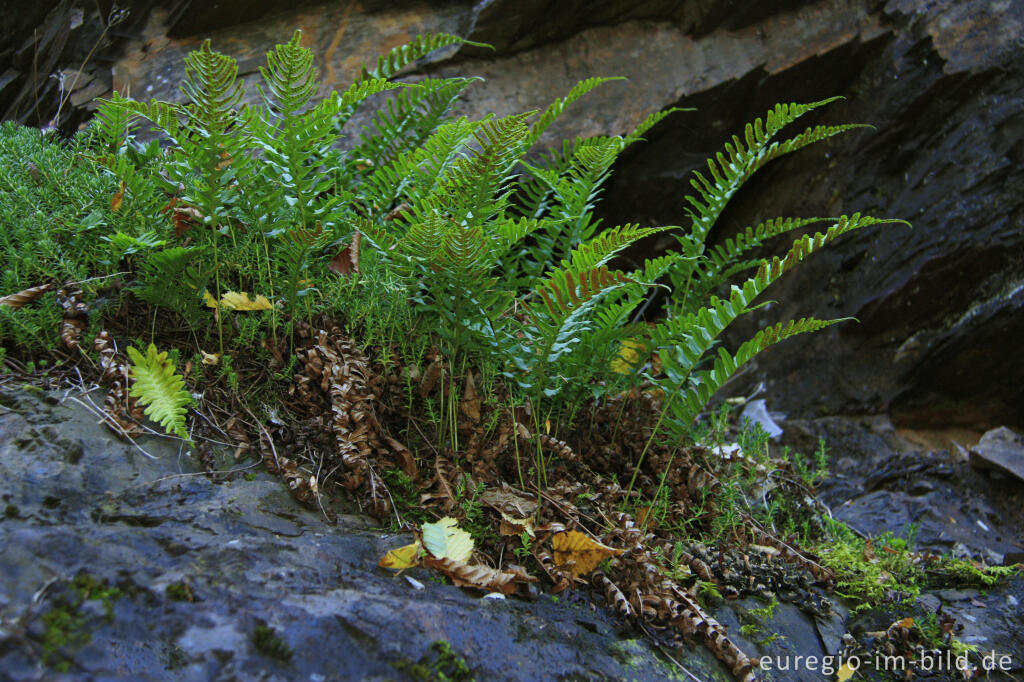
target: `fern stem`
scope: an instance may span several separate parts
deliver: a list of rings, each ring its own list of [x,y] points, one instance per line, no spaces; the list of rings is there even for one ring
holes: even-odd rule
[[[642,464],[649,449],[654,439],[658,432],[658,430],[672,400],[676,394],[668,395],[656,422],[636,464],[624,499],[624,503],[629,500]]]

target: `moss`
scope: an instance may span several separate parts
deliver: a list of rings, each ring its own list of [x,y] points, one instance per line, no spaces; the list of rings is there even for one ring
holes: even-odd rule
[[[392,664],[396,669],[417,680],[440,682],[468,682],[474,679],[468,666],[462,656],[455,652],[447,641],[437,640],[431,644],[428,650],[418,662],[400,661]]]
[[[252,643],[256,649],[266,656],[284,662],[290,661],[294,654],[294,650],[280,637],[276,633],[272,628],[263,624],[258,624],[254,629],[250,637]]]
[[[832,540],[818,548],[824,564],[837,572],[836,592],[841,596],[857,600],[859,604],[853,609],[855,613],[888,603],[916,599],[923,589],[978,587],[989,587],[1020,572],[1020,567],[1008,566],[986,567],[967,560],[936,556],[913,551],[914,528],[907,529],[908,540],[889,533],[867,540],[858,537],[841,523],[828,519],[828,524]]]
[[[195,598],[194,594],[189,584],[183,581],[179,581],[168,585],[165,589],[165,593],[168,598],[174,601],[181,601],[194,602]]]
[[[69,672],[76,652],[90,642],[92,637],[87,619],[81,610],[81,605],[86,601],[97,600],[102,601],[107,621],[113,620],[113,603],[124,595],[119,588],[108,585],[106,581],[88,574],[79,574],[70,582],[69,589],[55,598],[51,609],[42,615],[41,619],[44,626],[41,644],[43,651],[43,663],[57,672]]]

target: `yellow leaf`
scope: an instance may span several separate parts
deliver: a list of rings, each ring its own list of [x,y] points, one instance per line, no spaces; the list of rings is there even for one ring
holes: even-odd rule
[[[250,299],[247,293],[230,291],[223,294],[220,300],[219,304],[207,290],[207,292],[204,292],[203,299],[207,306],[211,308],[221,308],[225,310],[250,311],[255,310],[271,310],[273,307],[269,300],[263,295],[257,295],[255,299]]]
[[[459,562],[466,562],[471,558],[473,549],[473,541],[467,532],[458,528],[456,518],[446,517],[437,522],[424,524],[422,528],[423,543],[425,547],[435,558],[449,558]]]
[[[846,682],[853,676],[857,669],[849,664],[849,662],[844,662],[837,671],[837,682]]]
[[[506,513],[501,510],[500,534],[503,536],[520,536],[524,531],[531,537],[535,537],[534,528],[534,522],[533,518],[522,518],[524,519],[515,518]]]
[[[915,622],[913,617],[906,617],[901,620],[897,621],[896,625],[901,628],[905,629],[909,629],[913,627]]]
[[[215,353],[207,353],[204,351],[200,350],[202,357],[202,365],[213,366],[219,364],[220,359],[220,355]]]
[[[646,346],[637,340],[629,339],[625,339],[622,343],[616,356],[611,361],[610,366],[613,371],[622,374],[629,374],[638,365],[642,363],[643,357],[647,352]]]
[[[122,205],[125,191],[125,185],[124,181],[121,181],[119,191],[113,195],[110,205],[111,212],[118,212]]]
[[[595,541],[583,533],[576,531],[569,531],[555,534],[552,538],[552,546],[554,550],[554,557],[557,564],[561,565],[573,562],[571,569],[573,575],[580,576],[591,573],[604,559],[622,554],[624,550],[612,548]]]
[[[395,570],[402,570],[419,565],[421,545],[418,541],[413,543],[390,551],[378,561],[379,567]]]

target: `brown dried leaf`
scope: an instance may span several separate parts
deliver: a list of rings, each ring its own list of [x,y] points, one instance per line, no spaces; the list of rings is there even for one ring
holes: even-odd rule
[[[461,587],[470,587],[489,592],[500,592],[506,596],[510,596],[516,591],[518,584],[536,582],[537,578],[529,575],[520,567],[510,566],[509,570],[503,571],[477,564],[472,565],[450,559],[440,559],[427,555],[423,560],[423,565],[438,571],[451,578],[455,585]]]
[[[443,372],[443,359],[441,355],[437,354],[434,359],[423,374],[420,384],[419,391],[421,397],[425,398],[433,392],[440,380]]]
[[[351,243],[346,246],[333,257],[327,266],[331,271],[341,275],[346,276],[360,271],[359,254],[361,242],[361,232],[357,229],[354,233]]]
[[[122,205],[125,191],[125,184],[123,180],[121,180],[119,191],[113,195],[110,204],[110,210],[113,212],[118,212]]]
[[[45,284],[38,286],[29,288],[0,298],[0,305],[4,305],[14,309],[18,309],[27,304],[41,297],[43,294],[52,289],[53,284]]]
[[[473,424],[478,424],[480,421],[480,399],[477,393],[472,373],[471,371],[466,377],[465,385],[462,399],[460,403],[460,409],[464,415],[470,419]]]
[[[500,513],[521,518],[535,516],[537,511],[537,501],[521,491],[503,482],[500,488],[489,488],[480,495],[480,502],[494,509]]]
[[[411,210],[411,206],[407,203],[403,202],[386,214],[384,218],[385,221],[392,221],[402,216],[407,211]]]
[[[385,436],[385,440],[393,453],[397,456],[400,469],[408,476],[412,479],[416,479],[418,475],[418,468],[414,457],[412,453],[406,446],[389,436]]]
[[[504,512],[500,512],[502,517],[500,523],[500,534],[503,536],[521,536],[524,531],[531,537],[535,537],[534,524],[534,519],[530,517],[524,518],[516,518],[509,515]]]

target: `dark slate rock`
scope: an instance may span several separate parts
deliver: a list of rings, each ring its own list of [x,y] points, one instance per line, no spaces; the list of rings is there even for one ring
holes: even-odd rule
[[[664,679],[670,672],[645,639],[573,595],[529,601],[483,599],[440,582],[422,568],[411,571],[423,590],[375,565],[385,552],[410,540],[386,533],[363,518],[342,513],[337,527],[326,524],[318,512],[298,506],[277,479],[244,465],[227,481],[216,484],[201,474],[192,458],[172,441],[149,439],[139,442],[156,460],[115,439],[80,402],[86,396],[45,396],[35,391],[0,389],[0,501],[7,510],[0,523],[0,678],[15,680],[46,680],[63,662],[74,679],[134,680],[287,679],[362,680],[406,679],[405,665],[433,661],[432,644],[442,639],[463,658],[477,679]],[[289,660],[276,659],[252,643],[256,628],[267,627],[294,653]],[[119,588],[120,597],[83,599],[75,584],[84,580]],[[58,643],[47,619],[60,610],[69,615],[64,640]],[[705,651],[689,665],[717,676],[724,671]]]
[[[970,452],[970,462],[973,467],[986,469],[994,469],[1014,477],[1024,483],[1024,437],[1005,427],[989,431],[984,434],[978,444]]]

